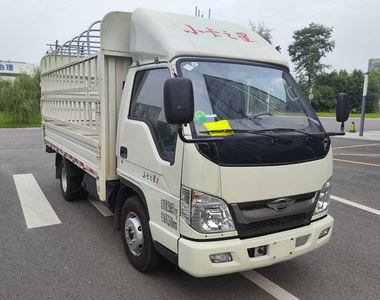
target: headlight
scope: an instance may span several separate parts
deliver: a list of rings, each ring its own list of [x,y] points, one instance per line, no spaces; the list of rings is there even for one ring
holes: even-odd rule
[[[227,205],[223,200],[206,194],[201,192],[191,190],[183,187],[181,191],[181,215],[186,222],[195,230],[202,233],[211,233],[231,231],[235,230],[235,226]]]
[[[324,185],[320,191],[316,206],[314,211],[314,215],[320,214],[324,212],[327,212],[330,201],[331,187],[331,179],[329,179]]]

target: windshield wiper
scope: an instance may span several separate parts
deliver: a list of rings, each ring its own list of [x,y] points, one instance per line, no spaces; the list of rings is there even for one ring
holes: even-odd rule
[[[298,133],[303,134],[309,137],[309,140],[313,139],[322,140],[326,137],[320,138],[321,137],[316,137],[317,134],[313,134],[309,133],[299,130],[291,128],[269,128],[267,129],[257,130],[254,132],[266,132],[270,131],[275,132],[294,132]],[[323,132],[322,134],[324,135]]]
[[[255,130],[235,129],[216,129],[214,130],[201,131],[198,133],[246,133],[253,134],[270,137],[271,139],[271,143],[273,144],[277,141],[282,141],[287,143],[294,142],[291,140],[286,138],[270,135],[272,134],[267,134],[264,132],[268,130]]]
[[[273,113],[269,112],[270,111],[266,111],[262,112],[252,115],[247,118],[252,119],[254,120],[261,117],[262,116],[273,116]]]

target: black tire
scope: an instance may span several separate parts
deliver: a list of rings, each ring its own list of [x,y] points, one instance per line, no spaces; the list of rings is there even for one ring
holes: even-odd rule
[[[65,159],[62,159],[60,166],[60,170],[59,174],[60,180],[60,185],[62,194],[65,199],[65,200],[70,202],[80,198],[84,198],[85,194],[81,185],[82,180],[83,176],[73,176],[69,175],[70,173],[69,168],[72,167],[69,162]]]
[[[137,196],[132,196],[125,201],[121,213],[121,234],[123,243],[128,259],[134,268],[141,272],[149,272],[159,265],[159,255],[154,248],[146,212],[142,203]],[[138,228],[138,226],[128,226],[133,222],[140,225],[140,230],[136,230],[136,233],[132,234],[130,230]],[[141,233],[143,234],[142,245],[139,243],[140,239],[137,236]],[[130,246],[128,244],[128,240],[132,241],[134,236],[136,242]],[[128,225],[126,225],[127,218],[128,216]],[[135,246],[136,250],[132,249]]]

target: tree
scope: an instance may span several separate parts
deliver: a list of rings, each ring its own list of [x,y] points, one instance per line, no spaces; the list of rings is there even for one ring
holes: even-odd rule
[[[364,75],[361,70],[355,70],[351,73],[349,73],[345,70],[335,71],[335,70],[329,73],[320,73],[315,78],[313,89],[314,98],[312,104],[316,111],[334,111],[336,106],[336,96],[341,92],[345,92],[349,94],[351,112],[360,112]]]
[[[379,111],[380,99],[380,70],[374,70],[369,73],[368,89],[367,93],[366,112],[375,112]]]
[[[349,81],[347,90],[342,91],[344,92],[348,92],[349,98],[350,98],[350,102],[351,112],[359,113],[361,110],[361,105],[363,88],[364,78],[364,73],[360,70],[354,70],[351,74]]]
[[[10,81],[6,80],[0,79],[0,111],[3,111],[5,107],[5,96],[6,90],[10,87],[11,83]]]
[[[312,104],[315,110],[320,111],[333,111],[335,107],[335,103],[336,93],[334,88],[328,85],[315,85],[313,90],[313,94],[314,96]]]
[[[333,29],[316,23],[312,23],[307,27],[305,27],[299,30],[294,31],[293,37],[294,41],[288,48],[288,51],[292,61],[295,65],[295,70],[300,83],[309,93],[312,89],[316,76],[324,70],[326,66],[320,62],[321,58],[326,56],[326,54],[332,51],[335,46],[335,42],[332,38],[332,33]]]
[[[251,29],[262,37],[268,42],[271,44],[272,44],[272,35],[271,33],[273,29],[270,28],[266,26],[267,25],[263,22],[261,22],[256,25],[253,21],[249,20],[249,25]]]
[[[19,76],[10,84],[5,88],[3,94],[5,102],[5,110],[12,118],[15,122],[20,123],[28,123],[38,114],[39,110],[39,104],[41,92],[40,91],[40,80],[39,73],[35,74],[37,75],[31,76],[24,74]]]

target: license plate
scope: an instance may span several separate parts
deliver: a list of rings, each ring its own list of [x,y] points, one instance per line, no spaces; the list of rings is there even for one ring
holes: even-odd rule
[[[277,259],[285,257],[292,255],[295,249],[295,238],[291,238],[293,239],[289,239],[273,242],[275,243],[270,244],[269,254],[273,259]]]

